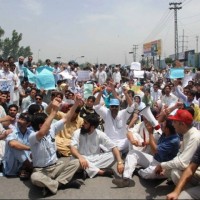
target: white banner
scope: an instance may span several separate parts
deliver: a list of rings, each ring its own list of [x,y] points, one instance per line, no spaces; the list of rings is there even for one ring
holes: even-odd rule
[[[141,70],[141,64],[138,62],[132,62],[130,68],[132,70]]]
[[[79,70],[78,72],[77,70],[78,76],[77,80],[80,81],[86,81],[90,80],[90,75],[89,77],[90,71],[83,70]]]
[[[70,75],[68,71],[65,70],[59,73],[63,78],[64,79],[70,79],[71,80],[72,79],[72,75]]]
[[[11,89],[11,85],[12,87],[13,81],[12,80],[0,79],[0,90],[3,91],[10,91]]]
[[[134,78],[144,78],[144,71],[138,71],[134,70]]]

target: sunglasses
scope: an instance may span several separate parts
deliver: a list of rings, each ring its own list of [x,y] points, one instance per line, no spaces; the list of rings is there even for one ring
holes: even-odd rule
[[[110,108],[118,108],[120,106],[116,105],[110,105]]]

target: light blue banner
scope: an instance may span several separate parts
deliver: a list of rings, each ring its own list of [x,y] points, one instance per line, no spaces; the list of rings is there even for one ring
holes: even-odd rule
[[[94,95],[92,94],[93,90],[93,84],[84,84],[84,99],[87,99],[88,97]]]
[[[184,68],[170,68],[170,72],[169,77],[171,79],[184,78]]]
[[[40,73],[36,74],[36,75],[31,72],[30,70],[26,69],[28,77],[29,82],[36,84],[36,86],[38,89],[42,89],[47,90],[55,89],[55,80],[52,72],[45,68],[42,69]]]
[[[40,73],[44,70],[46,69],[47,70],[51,72],[53,72],[54,69],[52,67],[44,66],[40,66],[36,68],[36,73]]]
[[[27,68],[24,69],[24,70],[27,76],[30,83],[35,84],[36,83],[36,79],[35,74],[34,74]]]

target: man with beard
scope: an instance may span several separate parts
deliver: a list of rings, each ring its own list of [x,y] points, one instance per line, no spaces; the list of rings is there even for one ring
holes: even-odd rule
[[[110,139],[105,133],[97,129],[99,122],[99,118],[94,114],[90,114],[85,117],[83,126],[79,129],[74,132],[72,139],[71,146],[70,146],[73,157],[78,159],[80,163],[81,167],[87,174],[91,179],[96,175],[110,177],[115,174],[110,167],[114,164],[116,158],[117,162],[117,167],[118,173],[122,174],[124,167],[120,153],[116,145]],[[106,152],[102,152],[101,147],[104,146],[109,150]]]
[[[23,80],[25,75],[24,72],[24,67],[25,69],[24,64],[24,57],[22,56],[20,56],[18,60],[18,62],[13,63],[17,66],[16,67],[15,71],[20,80],[21,83],[22,81]]]

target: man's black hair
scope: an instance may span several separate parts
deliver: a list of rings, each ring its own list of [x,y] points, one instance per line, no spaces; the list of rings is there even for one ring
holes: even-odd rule
[[[47,114],[43,113],[37,113],[33,115],[31,124],[34,130],[36,131],[40,130],[40,125],[44,123],[47,117],[48,117]]]
[[[84,120],[88,122],[90,125],[95,127],[96,129],[99,125],[99,119],[97,115],[92,113],[93,114],[90,114],[85,117],[84,116]]]

